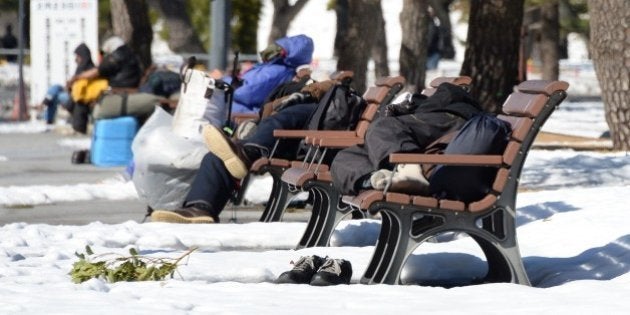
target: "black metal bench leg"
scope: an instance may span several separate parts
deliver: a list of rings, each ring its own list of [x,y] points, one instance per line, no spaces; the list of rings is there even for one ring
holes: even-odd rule
[[[335,200],[335,196],[330,196],[328,191],[317,189],[313,189],[312,190],[317,190],[323,201],[321,205],[317,211],[318,215],[315,225],[308,243],[307,242],[307,247],[322,246],[328,246],[328,241],[336,225],[335,223],[336,211],[337,207],[336,206],[337,200]]]
[[[379,234],[372,257],[360,281],[363,284],[376,284],[374,278],[384,260],[385,260],[388,247],[390,242],[390,238],[397,238],[397,231],[393,231],[393,227],[391,221],[392,218],[386,213],[381,213],[381,226]]]
[[[319,213],[319,218],[312,238],[308,245],[311,246],[326,246],[328,245],[334,231],[337,226],[347,214],[351,212],[351,208],[340,208],[340,204],[341,196],[337,190],[332,187],[332,184],[328,184],[324,186],[319,185],[316,189],[321,191],[322,199],[326,200],[325,205],[328,205],[326,207],[322,207]]]
[[[334,189],[331,183],[316,181],[306,182],[303,188],[308,189],[318,202],[313,205],[312,213],[302,239],[298,245],[298,248],[321,246],[327,246],[337,225],[351,210],[349,207],[345,208],[340,207],[341,196],[338,191]]]
[[[259,221],[264,222],[276,222],[281,221],[283,215],[288,205],[291,200],[295,195],[295,193],[291,192],[289,185],[279,180],[278,184],[274,183],[274,187],[272,190],[272,196],[267,204]]]
[[[481,231],[477,234],[471,234],[471,237],[478,243],[487,259],[488,267],[488,273],[483,281],[488,282],[508,282],[526,285],[531,285],[524,267],[515,233],[504,233],[504,230],[515,230],[515,220],[514,216],[508,214],[507,210],[499,208],[491,216],[484,218]],[[501,231],[497,231],[497,225]]]
[[[443,220],[434,221],[433,219],[424,221],[421,219],[414,221],[414,215],[417,211],[410,209],[402,209],[398,208],[392,209],[387,208],[380,211],[382,224],[381,230],[373,256],[360,283],[369,284],[401,284],[400,276],[407,258],[420,244],[441,231]],[[414,230],[424,231],[414,236]]]
[[[299,249],[308,247],[312,247],[312,245],[309,245],[314,233],[315,233],[316,226],[321,215],[320,213],[320,209],[327,207],[326,200],[322,199],[320,192],[315,190],[311,190],[310,192],[313,198],[313,205],[311,215],[307,224],[307,226],[296,248]]]
[[[399,208],[395,213],[389,210],[381,211],[381,215],[386,214],[390,217],[390,224],[392,227],[386,250],[384,253],[384,258],[381,264],[373,279],[373,283],[394,284],[400,284],[400,274],[407,257],[417,245],[413,243],[409,235],[411,236],[412,220],[410,211],[401,211]]]

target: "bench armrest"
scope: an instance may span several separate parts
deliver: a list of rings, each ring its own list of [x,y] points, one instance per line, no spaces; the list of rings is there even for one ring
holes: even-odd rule
[[[355,135],[355,131],[332,131],[310,130],[295,130],[277,129],[273,131],[273,136],[277,138],[296,138],[319,137],[321,138],[333,136],[342,137],[350,137]],[[328,134],[334,132],[334,134]]]
[[[310,143],[317,145],[321,147],[334,148],[347,148],[356,145],[363,144],[365,139],[354,136],[356,137],[347,137],[341,138],[343,137],[329,138],[313,138]]]
[[[420,154],[398,153],[390,154],[389,162],[397,164],[402,163],[433,164],[437,164],[461,166],[493,166],[498,167],[503,165],[503,157],[500,155],[477,155],[455,154]]]

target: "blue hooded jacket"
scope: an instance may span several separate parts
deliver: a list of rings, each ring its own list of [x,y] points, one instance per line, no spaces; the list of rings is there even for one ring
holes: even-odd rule
[[[242,85],[235,90],[234,94],[232,112],[235,113],[258,113],[259,109],[270,92],[277,86],[292,79],[295,74],[295,70],[298,66],[311,63],[314,46],[312,39],[304,34],[295,36],[278,39],[275,43],[283,48],[286,52],[286,56],[276,58],[264,63],[258,64],[244,74],[242,78]]]

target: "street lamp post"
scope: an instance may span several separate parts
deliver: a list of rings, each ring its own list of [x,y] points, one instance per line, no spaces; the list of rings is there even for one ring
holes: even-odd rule
[[[19,0],[18,23],[18,43],[19,47],[18,62],[18,93],[19,111],[18,120],[22,121],[28,118],[27,114],[26,97],[23,75],[24,51],[24,42],[25,38],[24,33],[24,21],[25,17],[24,10],[24,0]]]
[[[213,0],[211,8],[211,42],[209,64],[209,69],[214,69],[225,70],[227,66],[227,54],[229,46],[230,36],[230,24],[231,10],[230,1],[226,0]]]

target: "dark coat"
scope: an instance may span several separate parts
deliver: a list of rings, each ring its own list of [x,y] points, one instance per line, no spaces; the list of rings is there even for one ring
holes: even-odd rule
[[[74,54],[78,55],[81,59],[81,60],[77,65],[77,67],[75,73],[77,75],[84,71],[88,70],[94,67],[95,66],[92,60],[91,56],[91,52],[87,45],[84,43],[82,43],[76,47],[74,51]]]
[[[409,153],[418,152],[423,152],[426,147],[437,139],[446,134],[459,129],[468,119],[481,112],[479,104],[465,91],[460,87],[446,83],[441,85],[432,96],[424,99],[419,97],[413,98],[418,102],[416,110],[411,114],[389,117],[380,117],[370,124],[365,137],[365,144],[360,146],[354,146],[339,152],[334,159],[331,168],[334,186],[344,194],[358,194],[362,180],[368,179],[372,172],[382,169],[393,169],[388,160],[390,153],[403,152]]]
[[[98,66],[99,74],[108,79],[110,86],[114,88],[137,88],[139,84],[142,75],[142,71],[140,63],[137,57],[128,45],[125,44],[114,50],[111,54],[105,55],[100,65]]]

